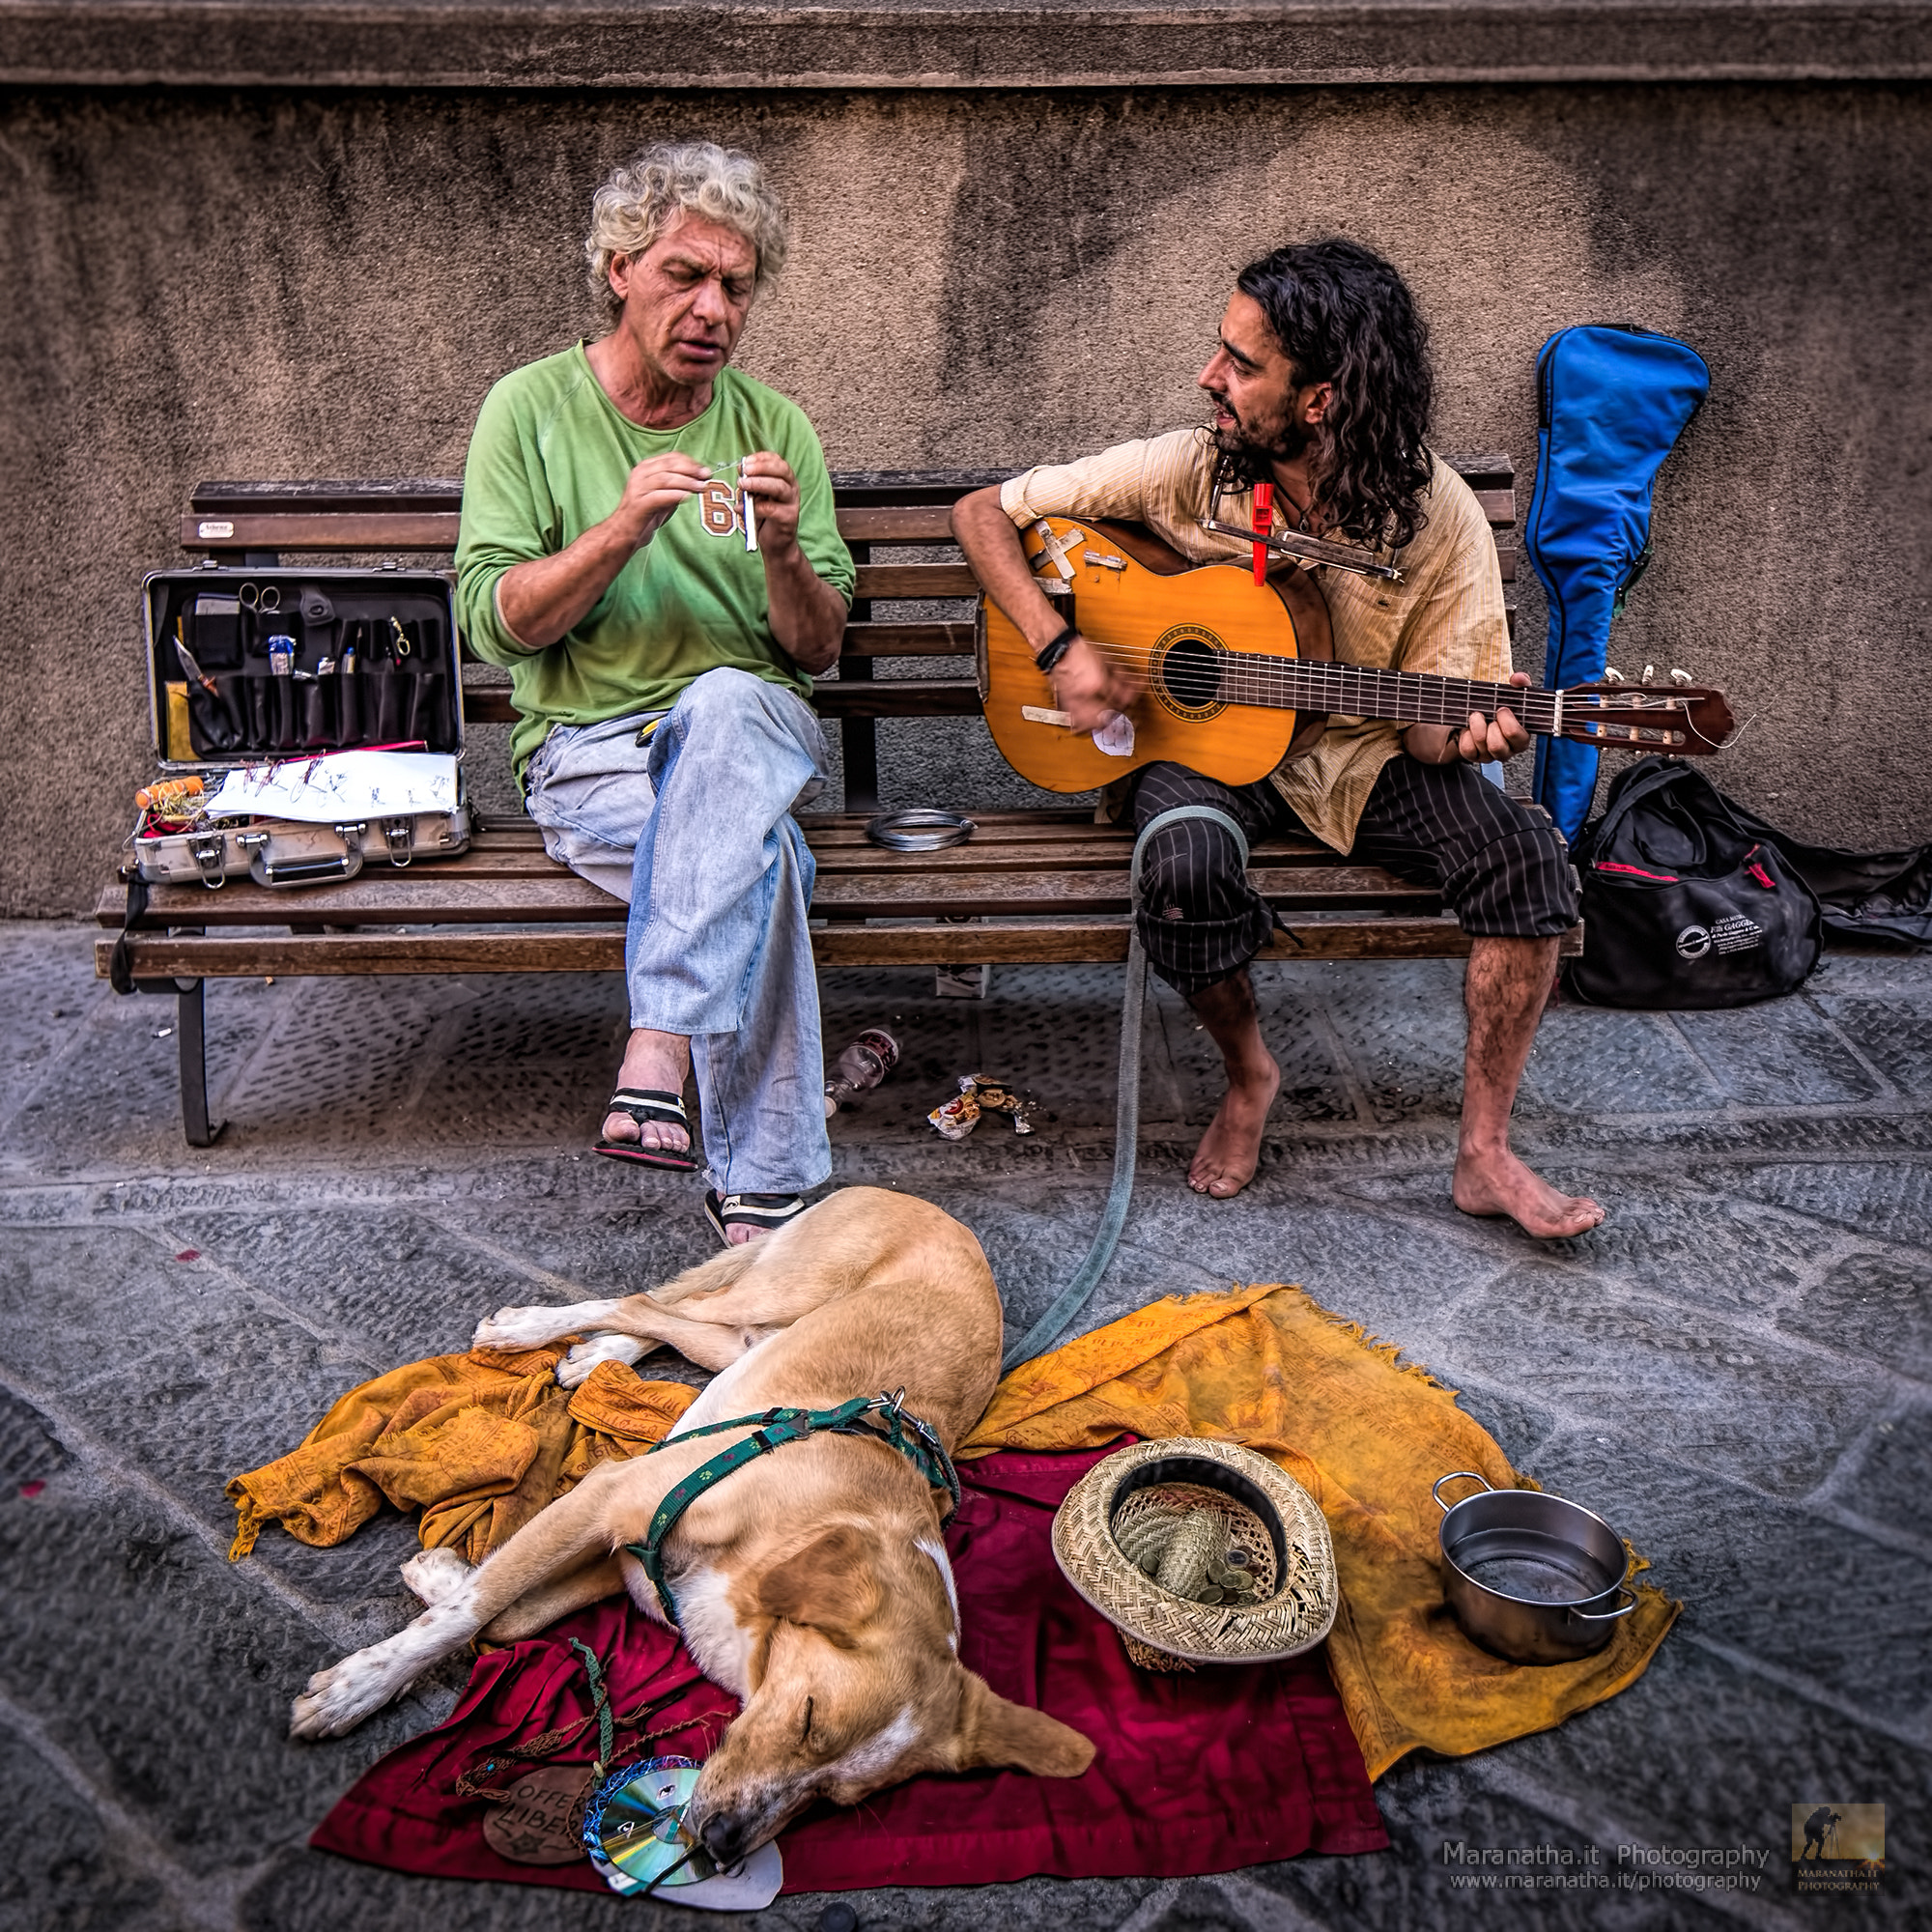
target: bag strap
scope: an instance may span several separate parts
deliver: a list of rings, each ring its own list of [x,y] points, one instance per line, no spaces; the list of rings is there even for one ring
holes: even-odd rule
[[[1634,809],[1660,792],[1701,786],[1714,814],[1721,817],[1738,836],[1747,836],[1730,813],[1728,802],[1703,776],[1685,763],[1654,756],[1640,761],[1619,776],[1613,784],[1607,808],[1589,838],[1590,851],[1606,842]]]

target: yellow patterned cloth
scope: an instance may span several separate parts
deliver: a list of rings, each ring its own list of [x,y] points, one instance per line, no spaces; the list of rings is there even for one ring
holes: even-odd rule
[[[1494,1441],[1426,1374],[1317,1306],[1299,1288],[1264,1286],[1154,1303],[1012,1372],[958,1455],[962,1461],[1002,1449],[1063,1451],[1103,1446],[1126,1432],[1149,1439],[1193,1435],[1241,1443],[1272,1459],[1315,1495],[1333,1535],[1343,1600],[1328,1644],[1329,1665],[1373,1778],[1415,1747],[1458,1756],[1548,1727],[1616,1693],[1641,1674],[1681,1606],[1647,1585],[1606,1650],[1577,1662],[1524,1668],[1493,1659],[1463,1637],[1444,1601],[1437,1565],[1436,1476],[1473,1468],[1498,1488],[1520,1483]],[[696,1397],[685,1384],[646,1381],[619,1363],[601,1363],[573,1396],[553,1378],[561,1348],[503,1356],[485,1352],[441,1356],[396,1370],[345,1395],[295,1452],[228,1484],[240,1517],[233,1556],[246,1555],[264,1523],[277,1520],[299,1541],[321,1547],[341,1542],[384,1503],[420,1512],[423,1547],[453,1546],[474,1563],[603,1459],[632,1457],[661,1438]]]

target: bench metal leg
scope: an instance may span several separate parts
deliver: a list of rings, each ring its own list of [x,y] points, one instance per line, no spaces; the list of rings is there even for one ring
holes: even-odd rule
[[[183,1123],[186,1142],[193,1148],[213,1146],[224,1123],[211,1122],[207,1091],[204,980],[177,980],[177,1031]]]

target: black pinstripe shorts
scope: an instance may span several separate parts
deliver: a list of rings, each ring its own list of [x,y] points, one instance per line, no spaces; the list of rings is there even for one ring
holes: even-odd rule
[[[1562,934],[1577,918],[1577,893],[1565,846],[1548,820],[1517,804],[1466,763],[1431,767],[1399,753],[1384,765],[1364,809],[1350,857],[1435,889],[1466,933],[1479,937],[1539,938]],[[1232,836],[1210,821],[1193,819],[1166,828],[1149,843],[1143,858],[1140,933],[1153,971],[1184,996],[1202,991],[1239,971],[1267,940],[1276,916],[1248,881]],[[1269,836],[1310,835],[1269,781],[1234,788],[1175,764],[1155,763],[1140,772],[1130,803],[1136,831],[1176,805],[1208,805],[1223,810],[1243,827],[1252,844]]]

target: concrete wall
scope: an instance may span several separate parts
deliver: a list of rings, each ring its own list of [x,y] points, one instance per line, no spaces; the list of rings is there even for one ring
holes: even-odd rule
[[[1923,83],[1914,77],[1278,87],[615,89],[64,85],[0,90],[6,406],[0,424],[0,730],[9,775],[0,911],[72,913],[99,892],[148,762],[136,596],[143,570],[178,562],[178,516],[199,478],[455,473],[477,402],[496,376],[591,326],[579,245],[588,194],[609,164],[646,135],[699,131],[762,152],[792,199],[796,262],[747,329],[743,364],[797,397],[820,426],[834,468],[1022,464],[1196,418],[1193,383],[1234,268],[1275,241],[1340,229],[1387,252],[1407,273],[1435,330],[1441,448],[1513,452],[1525,505],[1535,445],[1534,355],[1550,330],[1582,320],[1631,320],[1686,336],[1711,362],[1714,393],[1659,482],[1655,563],[1618,630],[1612,663],[1680,665],[1727,687],[1747,728],[1718,781],[1807,836],[1864,845],[1932,838],[1932,713],[1924,684],[1931,376],[1920,216],[1932,200],[1932,139]],[[950,791],[999,785],[994,759],[960,739]],[[1526,582],[1518,657],[1537,668],[1543,617]]]

